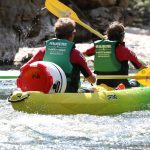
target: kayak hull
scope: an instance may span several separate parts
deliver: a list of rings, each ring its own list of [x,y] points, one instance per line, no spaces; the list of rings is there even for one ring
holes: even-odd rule
[[[125,112],[143,110],[148,110],[150,107],[150,87],[141,87],[139,88],[123,90],[105,91],[104,91],[96,93],[65,93],[49,94],[45,94],[41,92],[35,91],[24,92],[18,91],[14,91],[14,92],[8,99],[11,103],[12,106],[14,110],[21,111],[29,113],[48,114],[81,114],[102,115],[106,115],[117,114]]]

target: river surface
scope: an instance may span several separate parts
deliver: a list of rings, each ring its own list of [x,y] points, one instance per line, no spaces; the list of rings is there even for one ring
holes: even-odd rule
[[[29,114],[13,110],[10,103],[7,100],[8,95],[12,93],[16,89],[15,80],[0,80],[0,150],[110,150],[150,150],[150,110],[143,111],[131,112],[115,115],[106,116],[84,115],[49,115]],[[126,42],[127,46],[137,53],[140,58],[149,66],[150,58],[150,36],[145,33],[141,34],[142,30],[136,29],[131,31],[127,28],[126,38]],[[12,72],[5,72],[8,76],[8,74],[12,75]]]
[[[141,149],[145,150],[150,148],[150,111],[146,110],[146,111],[129,112],[121,114],[115,115],[106,116],[84,115],[49,115],[29,114],[13,110],[10,103],[7,100],[8,95],[14,90],[16,89],[15,80],[0,80],[0,150],[58,150],[90,150],[113,149],[123,150],[130,149],[137,150]]]

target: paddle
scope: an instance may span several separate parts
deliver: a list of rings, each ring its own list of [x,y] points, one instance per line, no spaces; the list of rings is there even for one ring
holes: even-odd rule
[[[146,86],[150,86],[150,68],[146,68],[144,69],[143,69],[138,72],[134,75],[97,75],[96,78],[99,79],[128,79],[128,78],[132,79],[136,79],[141,85]]]
[[[53,14],[59,18],[62,17],[69,17],[74,20],[74,21],[82,26],[94,34],[103,39],[105,39],[105,37],[100,33],[89,26],[80,20],[75,12],[70,8],[59,1],[57,0],[46,0],[45,3],[46,8]]]
[[[97,79],[126,79],[130,78],[131,79],[135,79],[142,85],[146,86],[150,86],[150,68],[146,68],[144,69],[143,69],[138,72],[134,75],[103,75],[99,76],[101,75],[96,76]],[[0,79],[14,79],[18,78],[18,76],[14,76],[12,75],[8,76],[2,75],[1,77],[0,75]],[[83,77],[84,76],[80,77],[83,78]]]

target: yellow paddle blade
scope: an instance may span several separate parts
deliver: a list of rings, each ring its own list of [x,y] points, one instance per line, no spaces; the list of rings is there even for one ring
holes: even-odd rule
[[[141,84],[145,86],[150,86],[150,68],[146,68],[141,70],[136,74],[137,81]]]
[[[45,3],[46,8],[54,15],[58,17],[59,18],[64,17],[68,17],[73,18],[74,21],[79,20],[79,19],[75,12],[71,9],[62,3],[57,0],[46,0]]]
[[[80,20],[75,12],[70,8],[59,1],[57,0],[46,0],[45,3],[46,8],[53,14],[59,18],[64,17],[69,17],[77,23],[79,24],[94,34],[103,39],[105,39],[105,37],[100,33],[89,26]]]

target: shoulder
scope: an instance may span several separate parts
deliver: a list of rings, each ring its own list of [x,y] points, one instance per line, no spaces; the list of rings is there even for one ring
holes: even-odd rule
[[[46,50],[46,48],[44,47],[40,47],[42,48],[39,48],[36,54],[37,55],[44,55]]]
[[[45,53],[46,49],[45,47],[41,47],[39,50],[39,52],[44,53]]]
[[[125,53],[129,52],[130,54],[131,50],[124,45],[123,44],[119,44],[118,46],[117,44],[116,51],[117,52],[127,52]]]
[[[76,56],[83,57],[83,55],[80,51],[75,48],[73,48],[71,52],[71,56]]]
[[[85,61],[85,58],[83,54],[78,50],[74,48],[73,48],[71,52],[71,59],[74,63],[75,62]]]

